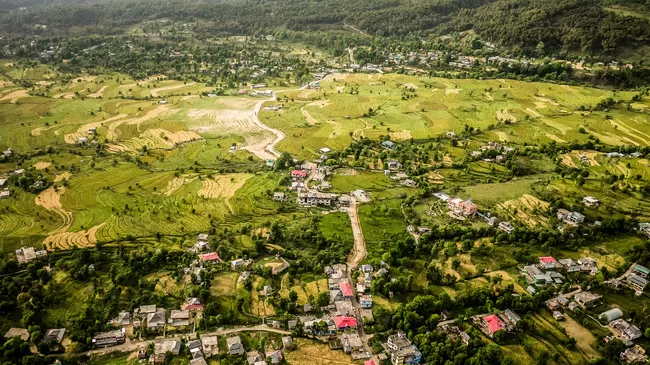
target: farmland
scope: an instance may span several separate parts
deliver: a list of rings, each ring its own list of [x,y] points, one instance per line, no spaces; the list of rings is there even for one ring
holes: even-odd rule
[[[324,267],[352,260],[360,242],[349,221],[357,214],[365,250],[360,263],[386,268],[383,278],[376,274],[366,289],[373,295],[377,321],[366,326],[380,340],[408,323],[417,341],[432,334],[442,309],[450,309],[458,319],[517,307],[529,331],[513,331],[504,339],[488,339],[464,321],[458,321],[480,342],[475,349],[495,344],[501,358],[523,365],[547,356],[556,364],[579,364],[602,355],[600,328],[587,326],[582,311],[559,324],[544,308],[544,301],[557,292],[590,285],[605,297],[598,310],[617,305],[627,313],[645,313],[649,304],[646,294],[636,300],[605,288],[604,280],[623,273],[632,260],[643,262],[646,239],[634,230],[638,222],[649,222],[647,193],[649,141],[648,96],[629,91],[500,79],[441,78],[398,74],[334,73],[305,85],[279,85],[277,80],[258,96],[250,84],[210,85],[202,79],[177,80],[158,74],[141,79],[118,73],[71,76],[49,66],[0,65],[4,79],[0,85],[0,151],[12,150],[0,167],[0,175],[8,177],[11,197],[0,200],[0,253],[10,258],[20,246],[44,247],[52,257],[53,275],[42,289],[54,298],[39,324],[79,327],[72,317],[93,316],[94,332],[115,315],[115,308],[130,310],[149,302],[175,309],[191,297],[206,301],[204,316],[195,320],[198,331],[277,320],[281,328],[311,305],[320,316],[329,290]],[[547,255],[575,259],[593,257],[602,274],[568,276],[566,283],[532,293],[520,267]],[[348,356],[301,337],[296,350],[285,355],[289,363],[348,364]],[[344,195],[363,189],[370,199],[345,208],[336,195],[329,203],[297,204],[299,180],[310,180],[306,188]],[[560,208],[583,212],[586,224],[564,225],[556,215]],[[23,306],[0,323],[2,328],[29,320],[30,308]],[[477,205],[473,214],[453,212],[452,197]],[[96,361],[108,364],[132,360],[117,354]],[[436,314],[411,304],[433,299]],[[72,335],[77,340],[91,336],[88,323]],[[512,223],[513,231],[507,234],[489,219]],[[600,204],[586,207],[583,197],[596,197]],[[289,169],[302,169],[306,177],[290,177]],[[203,248],[197,240],[199,233],[209,233]],[[85,309],[93,305],[105,311],[97,314]],[[319,170],[305,163],[317,160]],[[38,275],[31,268],[20,275]],[[99,304],[110,299],[110,309]],[[242,267],[230,266],[241,258]],[[321,178],[332,184],[323,188]]]
[[[321,90],[289,91],[278,94],[285,102],[285,111],[260,113],[261,119],[266,123],[285,132],[287,139],[281,143],[280,147],[302,157],[313,156],[320,147],[325,146],[338,149],[347,145],[353,137],[376,138],[381,135],[388,135],[394,140],[425,139],[440,135],[448,131],[459,132],[465,129],[465,125],[485,131],[488,138],[502,142],[521,143],[528,141],[568,143],[587,140],[587,135],[580,132],[580,127],[608,144],[617,145],[630,144],[640,146],[647,145],[647,117],[645,104],[636,102],[630,110],[581,111],[581,107],[593,106],[606,99],[630,101],[635,92],[616,92],[582,87],[502,80],[456,80],[396,75],[332,74],[320,82]]]

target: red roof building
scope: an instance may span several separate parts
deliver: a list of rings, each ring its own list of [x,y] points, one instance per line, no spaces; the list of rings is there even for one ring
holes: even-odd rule
[[[195,311],[199,311],[204,309],[204,305],[201,300],[202,299],[196,298],[188,298],[184,304],[181,308],[183,310]]]
[[[492,337],[497,331],[505,329],[505,324],[496,314],[486,316],[481,319],[481,325],[485,333]]]
[[[203,254],[201,255],[201,259],[204,261],[220,261],[220,257],[219,257],[218,253],[214,252],[210,252],[210,253]]]
[[[291,176],[295,178],[304,178],[307,176],[307,172],[303,170],[297,170],[297,169],[291,171]]]
[[[339,289],[341,290],[342,294],[345,298],[352,298],[353,296],[353,290],[350,284],[350,283],[344,281],[339,283]]]
[[[546,256],[548,257],[539,257],[539,259],[540,263],[545,264],[554,264],[557,262],[556,259],[550,256]]]
[[[357,321],[354,317],[344,316],[339,316],[334,318],[334,321],[336,326],[339,331],[342,331],[346,329],[353,329],[357,327]]]
[[[365,365],[375,365],[375,364],[374,360],[367,360],[369,361],[365,361],[364,364]]]

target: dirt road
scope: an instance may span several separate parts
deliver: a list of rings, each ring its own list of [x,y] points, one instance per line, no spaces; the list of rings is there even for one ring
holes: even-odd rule
[[[347,267],[348,265],[348,273],[355,269],[367,254],[365,242],[363,234],[358,215],[357,202],[353,199],[351,204],[347,211],[350,218],[353,233],[354,241],[354,245],[353,249],[348,258]]]
[[[353,284],[352,272],[358,267],[360,262],[364,259],[367,253],[364,237],[358,215],[357,202],[353,197],[350,207],[346,210],[350,218],[354,241],[353,249],[348,257],[347,264],[347,277],[349,282]],[[367,341],[373,336],[365,334],[361,320],[361,307],[355,295],[352,299],[352,304],[356,314],[356,318],[359,319],[358,324],[358,331],[363,343],[364,351],[370,354],[370,358],[377,364],[379,363]]]
[[[285,138],[285,134],[279,130],[270,127],[262,123],[259,119],[258,115],[264,103],[270,101],[276,100],[275,93],[272,99],[263,100],[257,103],[254,109],[253,117],[253,121],[257,126],[274,134],[276,138],[268,143],[256,144],[245,147],[244,148],[262,159],[267,160],[267,159],[274,160],[278,158],[281,154],[274,148],[281,140]],[[267,144],[264,148],[260,148],[263,144]]]

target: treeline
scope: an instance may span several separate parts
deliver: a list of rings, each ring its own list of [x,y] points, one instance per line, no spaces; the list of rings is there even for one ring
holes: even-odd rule
[[[620,50],[647,45],[650,40],[650,25],[643,17],[622,16],[602,8],[607,5],[604,0],[419,0],[410,2],[389,0],[334,0],[325,2],[285,0],[270,2],[248,1],[214,2],[184,2],[177,0],[132,2],[124,0],[96,3],[62,3],[0,14],[0,31],[12,34],[66,35],[115,34],[124,32],[125,28],[148,20],[169,19],[197,23],[192,30],[205,35],[241,35],[268,34],[279,30],[310,31],[341,29],[344,24],[352,25],[371,35],[385,37],[434,34],[438,35],[473,30],[488,41],[509,47],[515,52],[535,56],[549,55],[567,51],[585,54],[618,54]]]

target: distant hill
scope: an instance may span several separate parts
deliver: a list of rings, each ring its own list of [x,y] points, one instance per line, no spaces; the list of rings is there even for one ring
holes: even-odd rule
[[[4,0],[0,9],[14,9],[0,14],[0,31],[6,34],[76,35],[89,33],[112,34],[123,32],[125,28],[145,20],[166,19],[203,22],[203,29],[214,34],[234,35],[268,33],[283,29],[303,31],[342,29],[344,22],[372,35],[390,37],[432,33],[439,35],[472,30],[484,40],[516,49],[531,55],[546,55],[561,52],[595,55],[614,55],[629,54],[633,49],[645,59],[645,50],[650,48],[650,3],[646,0],[633,1],[587,0],[333,0],[316,1],[294,0],[191,1],[171,0],[113,1],[32,0],[25,2]],[[20,3],[28,5],[26,10],[15,10]],[[47,25],[46,32],[35,24]]]

